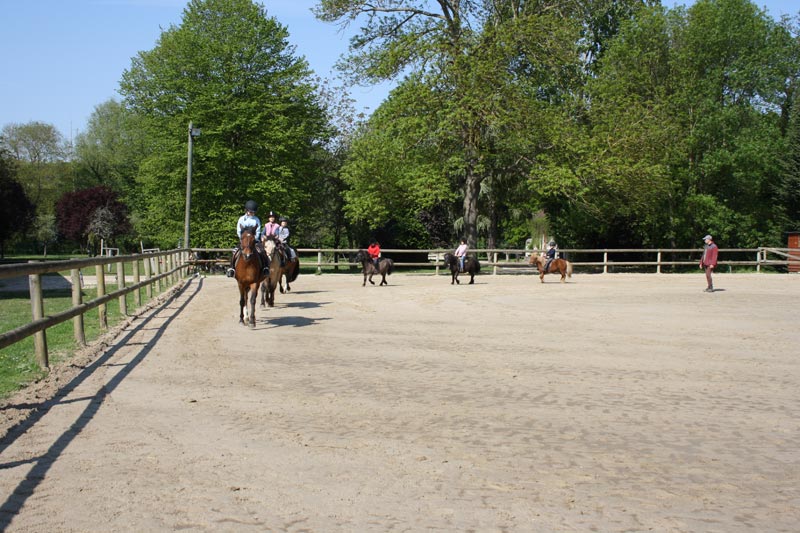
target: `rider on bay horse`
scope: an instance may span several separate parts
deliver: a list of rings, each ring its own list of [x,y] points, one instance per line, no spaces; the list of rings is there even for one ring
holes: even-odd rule
[[[551,264],[557,256],[557,246],[555,241],[549,241],[549,248],[545,255],[547,259],[546,263],[544,267],[544,272],[547,273]]]
[[[244,228],[255,227],[255,248],[261,259],[264,273],[268,273],[267,258],[266,254],[260,241],[261,231],[261,222],[259,218],[255,213],[258,207],[256,202],[252,200],[248,200],[245,204],[245,214],[240,217],[237,222],[237,235],[241,241],[242,232]],[[235,265],[241,251],[241,243],[233,251],[231,262],[227,274],[228,277],[235,277]]]

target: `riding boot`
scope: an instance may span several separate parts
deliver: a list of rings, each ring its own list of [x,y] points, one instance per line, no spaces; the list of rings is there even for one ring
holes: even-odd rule
[[[230,267],[228,268],[226,273],[227,277],[231,278],[235,276],[235,265],[238,253],[238,249],[234,249],[232,256],[232,258],[230,263]]]

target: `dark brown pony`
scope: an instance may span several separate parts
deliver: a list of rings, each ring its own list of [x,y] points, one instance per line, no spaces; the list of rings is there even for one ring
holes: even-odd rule
[[[451,283],[461,284],[458,279],[459,271],[459,258],[451,253],[446,253],[443,258],[444,260],[444,264],[450,268],[451,274]],[[470,280],[469,284],[473,284],[475,274],[480,271],[480,262],[474,257],[469,255],[465,258],[464,269],[464,273],[468,273],[470,276]]]
[[[264,279],[262,259],[256,247],[255,227],[250,227],[242,228],[240,244],[241,251],[235,265],[235,277],[238,284],[240,295],[240,324],[244,324],[244,313],[246,300],[249,295],[249,303],[247,307],[248,315],[248,324],[250,328],[255,328],[255,304],[257,297],[259,285]]]
[[[573,270],[572,263],[563,259],[559,258],[552,261],[547,272],[545,272],[546,257],[539,255],[530,255],[529,264],[536,266],[539,272],[539,276],[542,283],[544,283],[544,278],[545,274],[558,273],[562,276],[560,282],[565,283],[565,277],[571,277]]]
[[[355,259],[358,262],[362,263],[362,271],[364,278],[362,285],[364,287],[368,279],[371,284],[375,284],[372,280],[373,275],[377,274],[381,275],[382,279],[379,286],[387,285],[386,276],[391,274],[393,269],[393,261],[388,258],[381,258],[377,268],[375,265],[372,258],[366,250],[360,249],[357,253]]]
[[[284,268],[281,267],[281,261],[280,254],[274,235],[268,235],[264,242],[265,248],[269,262],[269,273],[264,280],[262,284],[262,292],[261,307],[274,307],[274,298],[276,289],[280,286],[281,280],[284,274]]]

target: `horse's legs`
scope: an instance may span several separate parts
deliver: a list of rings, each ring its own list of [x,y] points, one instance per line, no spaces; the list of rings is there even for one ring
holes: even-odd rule
[[[257,298],[258,288],[258,283],[253,283],[250,288],[249,307],[250,311],[249,324],[250,329],[255,328],[255,307]]]
[[[262,309],[266,308],[266,303],[267,285],[268,281],[264,280],[261,284],[260,289],[261,289],[261,293],[260,306]]]
[[[245,297],[245,293],[241,287],[240,288],[240,319],[239,323],[243,325],[244,323],[244,317]]]
[[[544,283],[544,272],[540,273],[540,279],[541,283]]]
[[[470,272],[470,280],[469,284],[474,284],[474,272]]]
[[[362,286],[363,288],[366,284],[367,278],[367,274],[365,270],[363,277],[364,278],[363,281]]]

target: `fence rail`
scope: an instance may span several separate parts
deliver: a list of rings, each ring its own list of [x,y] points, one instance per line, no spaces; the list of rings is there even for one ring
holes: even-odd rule
[[[105,304],[118,297],[122,315],[128,315],[126,295],[133,292],[136,308],[142,305],[140,289],[145,288],[147,301],[153,297],[153,286],[160,293],[162,280],[173,285],[178,282],[181,271],[188,269],[189,249],[183,249],[164,252],[84,259],[0,265],[0,280],[28,275],[32,315],[32,322],[0,334],[0,349],[33,335],[37,364],[44,369],[49,367],[49,362],[45,330],[72,318],[75,341],[80,345],[85,345],[84,316],[90,310],[97,309],[101,328],[106,329],[108,325]],[[44,291],[41,276],[48,273],[56,273],[70,271],[72,291],[72,307],[54,315],[44,316]],[[82,302],[82,282],[81,269],[95,267],[97,297],[87,302]],[[106,294],[104,266],[116,265],[117,290]],[[132,264],[133,284],[126,286],[125,263]],[[141,275],[140,264],[144,267],[144,280]]]
[[[558,252],[573,263],[574,268],[599,267],[603,273],[609,273],[620,267],[654,267],[656,273],[662,273],[663,267],[697,266],[704,250],[696,248],[679,249],[563,249]],[[759,271],[765,266],[778,267],[800,264],[800,249],[759,247],[747,249],[719,249],[719,266],[750,266]],[[359,249],[341,248],[297,248],[303,267],[314,266],[320,274],[326,269],[359,266],[352,259]],[[513,269],[532,269],[527,260],[530,255],[542,252],[537,250],[513,249],[480,249],[471,251],[481,260],[482,266],[492,268],[492,275]],[[393,258],[396,267],[434,268],[436,275],[444,265],[443,255],[451,249],[383,249],[381,255]],[[226,264],[229,259],[231,249],[215,248],[192,248],[193,254],[221,254],[228,258],[190,259],[189,263],[196,265]],[[401,261],[402,256],[427,257],[427,261]],[[646,260],[630,260],[631,255],[653,258]],[[316,254],[316,261],[311,260]],[[582,257],[588,260],[578,260]]]

